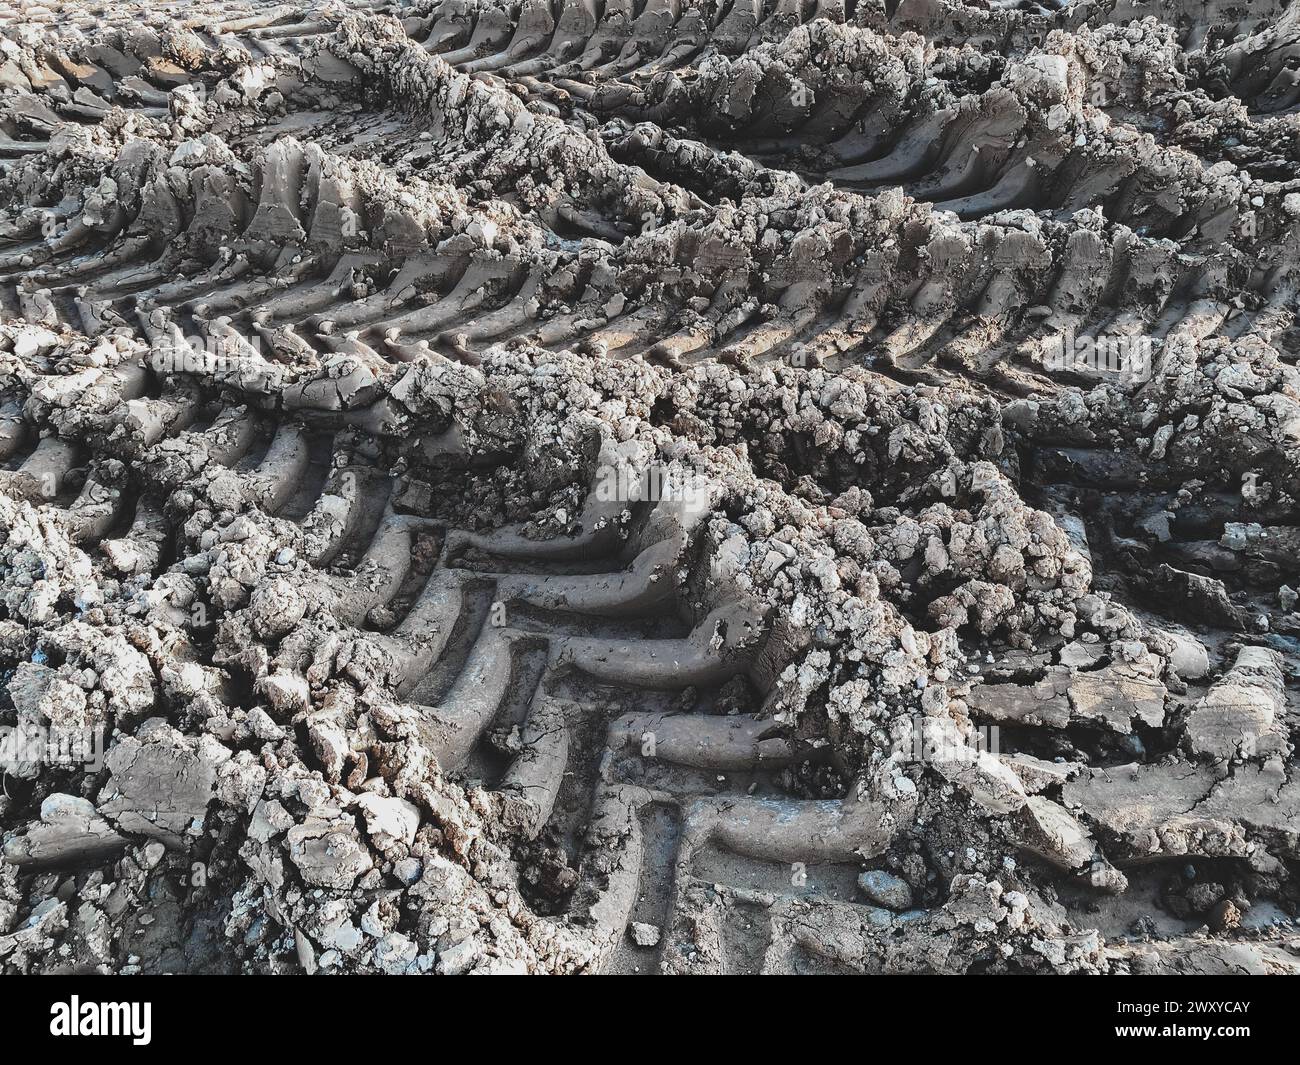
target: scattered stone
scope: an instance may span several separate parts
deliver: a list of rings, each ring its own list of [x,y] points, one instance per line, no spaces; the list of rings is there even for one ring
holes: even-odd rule
[[[661,930],[656,926],[640,922],[632,922],[629,927],[631,936],[636,946],[644,948],[653,948],[659,944],[661,936]]]

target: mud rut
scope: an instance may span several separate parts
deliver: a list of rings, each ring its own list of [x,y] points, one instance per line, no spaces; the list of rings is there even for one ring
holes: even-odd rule
[[[0,961],[11,970],[967,972],[1292,971],[1300,808],[1292,754],[1300,663],[1297,312],[1300,9],[1287,3],[666,2],[449,2],[400,5],[121,4],[6,8],[0,58],[0,316],[4,725],[106,730],[107,764],[88,773],[5,754]],[[1080,335],[1148,354],[1141,374],[1051,356]],[[692,491],[609,496],[607,485],[655,478],[678,474]],[[995,726],[997,751],[972,746]]]

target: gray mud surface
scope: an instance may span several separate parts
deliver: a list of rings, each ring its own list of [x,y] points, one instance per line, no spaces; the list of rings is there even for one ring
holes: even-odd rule
[[[13,973],[1300,973],[1300,612],[1300,4],[1281,0],[717,0],[425,0],[391,3],[2,1],[0,25],[0,970]]]

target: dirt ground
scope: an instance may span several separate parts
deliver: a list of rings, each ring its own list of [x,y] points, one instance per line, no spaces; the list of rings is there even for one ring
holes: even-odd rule
[[[389,3],[0,1],[0,971],[16,973],[1300,973],[1300,611],[1300,4],[1284,0],[423,0]]]

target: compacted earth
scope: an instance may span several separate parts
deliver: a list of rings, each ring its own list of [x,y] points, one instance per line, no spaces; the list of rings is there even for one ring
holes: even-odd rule
[[[348,2],[3,0],[0,30],[0,970],[15,973],[1300,973],[1300,380],[1300,3],[1281,0],[438,0]]]

